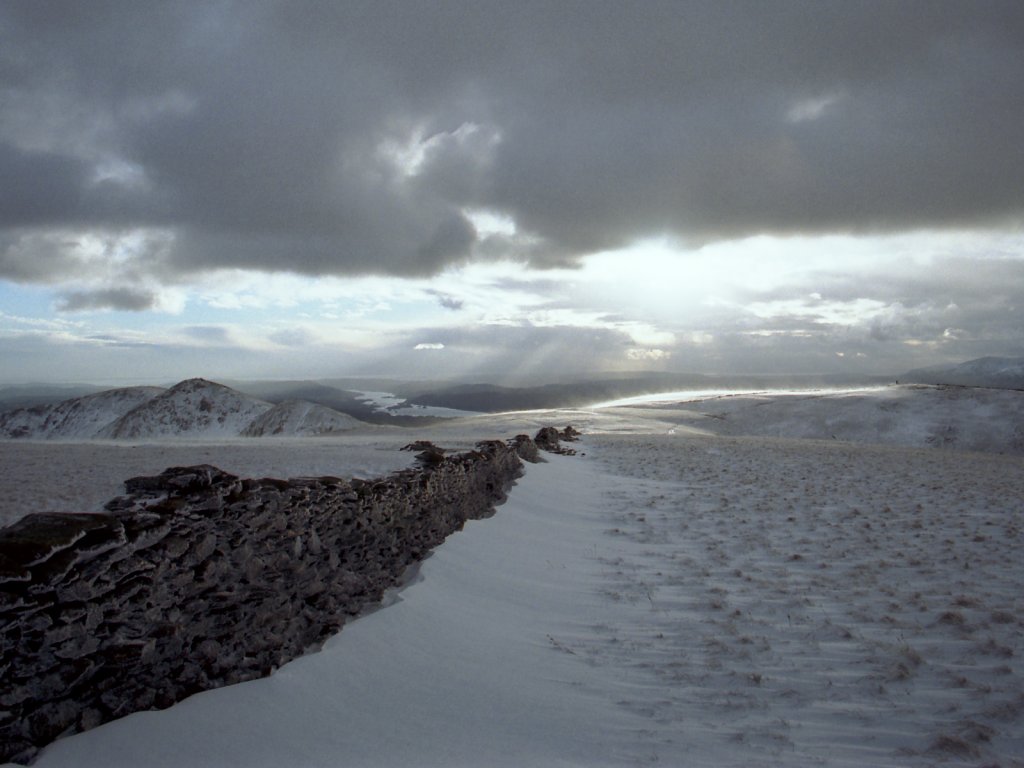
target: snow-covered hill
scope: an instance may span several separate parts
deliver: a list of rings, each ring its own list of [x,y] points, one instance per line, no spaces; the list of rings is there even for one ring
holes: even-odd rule
[[[226,386],[195,377],[179,383],[168,389],[157,387],[138,387],[110,390],[49,405],[21,408],[0,414],[0,438],[85,440],[96,439],[218,438],[277,436],[311,436],[350,430],[362,424],[358,419],[322,405],[300,400],[292,400],[275,405]]]
[[[908,371],[902,378],[907,381],[934,384],[943,384],[976,387],[986,387],[1012,389],[1024,389],[1024,358],[985,357],[953,365],[942,365]]]
[[[94,437],[107,425],[165,392],[161,387],[131,387],[109,390],[81,397],[72,398],[56,404],[17,409],[0,415],[0,437],[44,439],[86,439]]]
[[[115,420],[98,433],[99,438],[132,439],[187,436],[192,437],[226,437],[239,435],[258,417],[271,409],[272,405],[217,383],[197,378],[183,381]]]
[[[289,400],[274,406],[260,415],[241,432],[242,436],[257,437],[273,435],[290,436],[310,436],[345,431],[358,426],[363,423],[349,415],[341,413],[325,406],[301,400]]]
[[[674,414],[677,420],[689,412],[695,417],[685,421],[689,425],[721,436],[750,436],[837,440],[849,442],[936,448],[1024,455],[1024,392],[996,389],[902,385],[858,392],[742,395],[713,398],[681,405],[677,403],[646,407]]]

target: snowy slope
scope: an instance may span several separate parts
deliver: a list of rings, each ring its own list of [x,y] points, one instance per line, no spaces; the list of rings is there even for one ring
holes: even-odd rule
[[[145,403],[164,393],[164,389],[157,387],[131,387],[110,390],[66,400],[57,404],[16,410],[0,415],[0,436],[12,438],[45,439],[87,439],[95,437],[110,423]]]
[[[240,433],[244,436],[252,437],[269,436],[308,436],[340,432],[360,426],[364,424],[353,417],[321,405],[299,400],[290,400],[279,404],[261,414]]]
[[[936,384],[945,384],[963,386],[1004,388],[1009,389],[1024,389],[1024,358],[985,357],[954,365],[936,366],[908,371],[903,378],[908,381]]]
[[[901,385],[858,392],[744,395],[717,397],[697,402],[639,406],[632,410],[654,416],[671,414],[688,425],[720,436],[756,436],[829,440],[1024,455],[1024,392],[994,389]]]
[[[100,433],[100,437],[122,439],[143,439],[167,437],[220,437],[237,436],[257,418],[272,408],[271,404],[216,383],[197,378],[181,382],[112,422]]]

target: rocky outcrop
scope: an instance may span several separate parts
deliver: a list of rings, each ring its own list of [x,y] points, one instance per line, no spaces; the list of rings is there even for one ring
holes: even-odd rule
[[[343,480],[338,478],[242,479],[208,465],[169,469],[157,476],[132,478],[125,483],[127,495],[111,501],[103,514],[36,514],[0,531],[0,760],[29,761],[41,747],[64,733],[83,730],[139,710],[163,708],[195,692],[260,677],[319,644],[401,578],[403,571],[471,519],[489,516],[523,469],[520,457],[536,460],[536,444],[522,435],[508,444],[498,441],[479,443],[475,451],[454,455],[421,443],[418,466],[377,480]]]
[[[536,447],[545,451],[566,455],[575,455],[575,450],[561,446],[560,441],[572,442],[577,440],[580,433],[570,425],[561,431],[553,427],[544,427],[539,430],[535,438]]]

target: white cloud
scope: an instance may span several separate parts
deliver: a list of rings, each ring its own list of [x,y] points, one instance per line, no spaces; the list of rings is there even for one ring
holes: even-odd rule
[[[786,113],[787,122],[798,123],[817,120],[821,118],[836,104],[841,100],[841,96],[835,93],[812,98],[799,99],[792,103]]]
[[[510,237],[517,234],[517,228],[514,218],[509,214],[497,211],[482,209],[463,209],[463,213],[474,226],[481,237],[496,235]]]
[[[636,361],[663,361],[668,359],[672,356],[670,352],[662,349],[650,348],[631,348],[626,350],[626,355],[628,359]]]

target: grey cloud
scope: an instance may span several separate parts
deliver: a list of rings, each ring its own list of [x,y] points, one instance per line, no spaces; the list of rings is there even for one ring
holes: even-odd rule
[[[156,295],[152,292],[147,290],[127,288],[113,288],[91,291],[81,291],[71,292],[63,296],[58,308],[61,312],[73,312],[110,309],[114,310],[138,312],[150,309],[156,304]]]
[[[126,245],[122,238],[127,232],[119,229],[89,232],[73,229],[39,229],[25,227],[0,232],[0,278],[16,282],[54,284],[73,282],[82,278],[101,279],[118,283],[137,282],[148,274],[173,281],[175,274],[166,268],[164,258],[168,251],[171,237],[163,233],[149,233],[131,232],[131,243]]]
[[[293,327],[278,330],[268,334],[268,339],[274,343],[290,349],[304,349],[309,347],[315,340],[314,336],[306,329],[299,327]]]
[[[470,258],[511,255],[543,267],[569,264],[576,256],[663,232],[694,242],[772,232],[882,231],[997,224],[1024,216],[1024,100],[1024,6],[1015,1],[699,2],[469,2],[403,3],[165,2],[154,8],[125,0],[88,3],[39,0],[0,7],[0,112],[15,116],[0,119],[0,229],[163,227],[176,235],[162,258],[169,273],[227,266],[317,274],[430,275]],[[514,218],[523,237],[479,236],[462,212],[471,209],[497,210]],[[2,275],[28,274],[32,269],[8,265]]]
[[[63,155],[19,150],[5,142],[0,142],[0,175],[5,181],[0,187],[0,210],[5,228],[80,220],[83,216],[82,199],[88,175],[88,166],[76,158]]]
[[[808,309],[835,302],[851,302],[860,299],[869,299],[891,305],[898,304],[909,310],[926,307],[940,308],[954,308],[961,312],[980,313],[990,312],[1002,316],[1024,309],[1024,258],[990,258],[936,257],[925,267],[895,263],[856,271],[828,271],[807,273],[796,280],[768,291],[751,291],[740,297],[744,302],[800,300]],[[819,294],[821,299],[811,298],[812,294]]]
[[[52,234],[10,231],[0,233],[0,278],[18,282],[51,283],[78,276],[86,271],[86,267],[74,253],[75,245],[72,239],[59,234]]]
[[[436,296],[439,304],[444,308],[456,311],[463,309],[465,304],[464,300],[456,298],[452,296],[443,293],[433,292]]]
[[[181,330],[187,336],[205,342],[217,344],[226,344],[231,341],[229,329],[221,326],[204,325],[200,326],[187,326]]]
[[[113,334],[98,333],[89,335],[82,337],[82,340],[87,343],[100,345],[104,347],[116,347],[129,349],[148,348],[157,348],[159,345],[149,341],[125,337]]]
[[[438,223],[427,242],[417,248],[417,254],[428,273],[438,272],[446,265],[467,257],[476,238],[476,231],[471,222],[462,214],[455,214]]]
[[[208,349],[191,345],[159,344],[124,338],[113,335],[98,334],[90,338],[68,338],[54,339],[42,344],[35,337],[0,337],[0,357],[10,364],[10,381],[30,382],[53,379],[53,357],[60,356],[61,377],[68,381],[85,381],[108,378],[113,375],[122,381],[149,384],[180,381],[183,372],[211,377],[230,375],[251,377],[268,375],[266,353],[227,347],[218,349],[216,365],[212,369]],[[294,375],[303,360],[289,360],[283,369],[274,368],[272,375]]]

